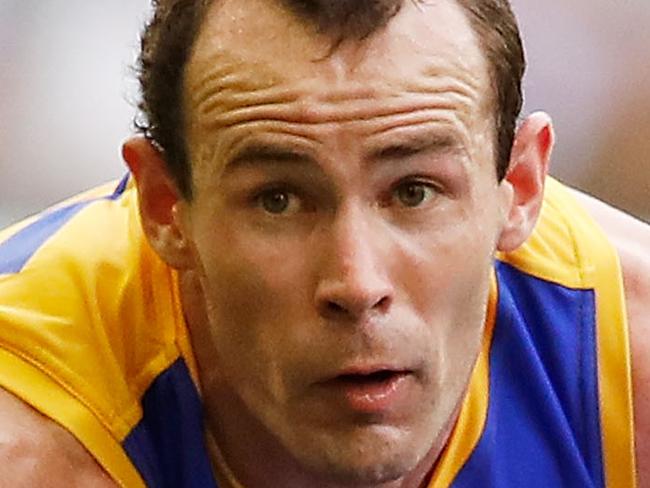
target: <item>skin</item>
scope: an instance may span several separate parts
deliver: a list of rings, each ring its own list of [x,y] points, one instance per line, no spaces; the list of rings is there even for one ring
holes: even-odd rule
[[[192,149],[194,200],[182,199],[159,154],[146,140],[135,138],[125,145],[124,154],[138,186],[143,227],[152,246],[168,264],[180,270],[183,302],[200,368],[210,438],[216,442],[230,468],[245,486],[345,486],[421,486],[447,439],[481,342],[492,253],[515,249],[528,238],[538,216],[553,138],[549,117],[534,113],[519,127],[507,178],[498,184],[494,169],[492,120],[486,64],[464,16],[452,2],[439,2],[416,9],[409,1],[387,29],[361,43],[345,44],[328,58],[329,42],[272,4],[226,0],[209,13],[187,71],[187,136]],[[649,231],[647,227],[580,195],[621,252],[632,337],[638,457],[641,486],[645,485],[649,455],[646,431],[650,428],[648,336],[650,305]],[[106,478],[86,451],[59,427],[0,391],[0,432],[17,417],[30,429],[12,429],[0,451],[2,456],[27,437],[35,440],[27,452],[65,487],[73,471]],[[354,415],[345,404],[318,385],[353,366],[405,369],[408,400],[376,415]],[[64,448],[84,452],[69,465],[53,462],[59,451],[38,447],[42,440],[55,438]],[[17,480],[28,468],[12,462],[13,472],[0,475]]]
[[[108,488],[117,486],[86,449],[70,433],[3,389],[0,389],[0,467],[0,485],[19,488],[42,487],[54,488],[59,487],[82,488],[90,486],[100,488]]]
[[[145,227],[156,250],[172,265],[186,272],[185,309],[206,308],[189,321],[200,370],[210,432],[231,469],[245,486],[261,486],[270,478],[279,486],[420,486],[443,447],[455,417],[482,339],[492,257],[496,249],[511,250],[527,239],[537,215],[552,136],[547,116],[533,117],[524,132],[531,137],[517,144],[510,179],[498,185],[495,174],[491,109],[486,62],[462,11],[451,1],[420,8],[407,4],[386,29],[364,42],[344,44],[329,57],[331,39],[319,36],[274,3],[225,1],[212,9],[199,37],[186,73],[188,129],[195,195],[191,202],[175,199],[173,189],[159,204],[159,185],[148,172],[149,164],[127,154],[141,192]],[[323,384],[348,371],[406,370],[401,400],[379,414],[361,415]],[[286,200],[286,206],[275,212],[273,198]],[[411,204],[407,189],[422,197]]]

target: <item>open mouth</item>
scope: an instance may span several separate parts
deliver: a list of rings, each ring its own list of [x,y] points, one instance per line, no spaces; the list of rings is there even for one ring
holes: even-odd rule
[[[351,385],[359,385],[359,386],[385,383],[395,379],[399,376],[406,374],[404,371],[386,370],[379,370],[368,374],[344,374],[335,378],[335,381]]]
[[[331,394],[340,399],[347,408],[359,413],[383,416],[389,412],[394,411],[407,402],[409,395],[413,390],[414,380],[412,371],[404,370],[379,369],[372,371],[359,373],[353,372],[340,374],[323,384]]]

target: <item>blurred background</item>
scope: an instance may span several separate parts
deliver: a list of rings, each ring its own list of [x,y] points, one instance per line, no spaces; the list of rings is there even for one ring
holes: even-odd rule
[[[120,157],[120,142],[131,133],[137,89],[131,67],[135,58],[139,30],[148,13],[149,0],[105,0],[101,2],[81,0],[0,0],[0,227],[101,182],[121,176],[125,170]],[[558,139],[552,170],[556,176],[650,222],[650,3],[646,0],[512,0],[521,24],[529,65],[525,86],[526,113],[543,108],[554,117]]]

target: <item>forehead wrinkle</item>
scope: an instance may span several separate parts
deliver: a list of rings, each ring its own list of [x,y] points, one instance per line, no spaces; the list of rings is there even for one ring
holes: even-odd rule
[[[278,93],[273,90],[242,94],[223,94],[224,102],[214,100],[205,104],[201,112],[201,127],[207,130],[214,130],[254,122],[283,122],[313,125],[332,123],[348,123],[370,121],[390,117],[407,116],[414,112],[430,111],[444,111],[457,112],[465,119],[472,115],[473,97],[457,87],[438,87],[435,91],[432,86],[425,87],[419,86],[416,91],[393,94],[387,97],[371,98],[346,97],[341,94],[314,96],[303,92],[282,90]]]
[[[429,66],[426,70],[422,70],[422,77],[415,77],[404,82],[404,87],[406,91],[413,93],[426,93],[432,91],[439,91],[443,90],[463,98],[466,104],[475,104],[481,97],[481,92],[484,84],[478,79],[467,72],[462,72],[462,77],[457,74],[451,75],[440,67]]]
[[[438,111],[432,112],[428,110],[420,110],[422,111],[411,112],[404,117],[394,118],[387,118],[382,120],[378,120],[368,132],[368,138],[380,137],[394,130],[416,128],[423,125],[438,125],[440,133],[449,130],[444,128],[446,126],[465,127],[455,111]]]
[[[297,95],[289,92],[265,89],[256,89],[243,93],[221,92],[215,94],[210,98],[201,101],[195,106],[195,111],[200,120],[200,126],[207,129],[211,129],[230,126],[235,124],[227,122],[230,119],[237,119],[238,115],[250,114],[254,116],[255,112],[266,113],[282,112],[286,106],[298,101]]]
[[[216,162],[216,156],[224,163],[231,159],[233,155],[249,144],[258,144],[270,146],[276,145],[285,148],[294,148],[300,152],[307,153],[319,148],[323,145],[321,141],[311,136],[304,126],[300,125],[282,124],[283,125],[261,123],[259,127],[262,131],[251,131],[244,127],[239,127],[220,133],[212,133],[211,137],[205,140],[202,146],[204,150],[204,161],[210,160],[212,168],[212,176],[219,176],[226,165]],[[217,141],[217,144],[211,144],[210,141]]]
[[[246,130],[236,131],[230,134],[228,149],[224,155],[227,158],[232,157],[232,154],[237,152],[249,144],[269,147],[276,146],[286,149],[292,148],[299,152],[308,153],[315,147],[320,147],[324,144],[316,138],[311,137],[308,131],[302,130],[300,126],[298,127],[288,124],[283,126],[273,125],[268,126],[264,132],[258,133],[252,133]]]
[[[435,118],[430,118],[421,117],[387,125],[378,129],[369,136],[364,146],[364,153],[371,154],[379,152],[385,147],[405,145],[410,145],[410,141],[426,139],[441,141],[454,141],[455,150],[459,151],[468,156],[472,153],[472,144],[471,135],[455,114],[451,114],[446,118],[441,117]],[[464,163],[469,163],[472,158],[468,157]]]
[[[370,124],[379,123],[381,119],[412,114],[413,110],[409,108],[399,111],[394,111],[383,113],[376,113],[371,116],[367,114],[359,115],[352,113],[342,116],[338,114],[323,114],[317,118],[306,119],[296,115],[293,109],[285,110],[281,107],[275,106],[272,113],[264,112],[267,107],[261,107],[257,109],[243,109],[231,112],[209,123],[202,124],[202,128],[209,130],[228,129],[228,128],[267,124],[281,124],[298,128],[309,126],[313,128],[329,126],[336,124],[350,124],[361,123]],[[449,105],[438,105],[435,109],[429,108],[430,118],[434,116],[433,111],[444,112],[451,114],[455,113],[454,107]]]
[[[205,77],[201,84],[197,84],[195,88],[190,87],[189,92],[190,106],[199,112],[210,112],[213,104],[226,102],[229,95],[235,96],[239,93],[249,93],[254,94],[267,91],[273,88],[273,84],[256,82],[250,77],[246,77],[240,72],[221,73],[215,72]]]
[[[444,97],[448,99],[433,102],[441,109],[457,109],[466,114],[470,113],[479,95],[479,83],[471,76],[448,74],[450,62],[427,63],[422,75],[414,77],[390,76],[386,78],[375,77],[371,85],[356,80],[351,71],[346,80],[338,79],[325,90],[313,65],[309,66],[306,73],[279,73],[269,62],[236,60],[232,54],[222,49],[194,66],[194,73],[200,72],[200,65],[209,65],[206,74],[200,77],[192,76],[195,80],[189,87],[192,112],[197,116],[200,127],[209,130],[232,126],[250,120],[280,121],[285,120],[312,124],[332,122],[347,122],[356,119],[365,120],[388,115],[392,109],[398,115],[409,110],[398,106],[400,99],[415,94],[424,97]],[[355,72],[363,74],[364,70],[360,69]]]
[[[188,73],[186,81],[187,104],[192,111],[198,114],[204,114],[212,112],[220,104],[228,105],[229,97],[235,99],[239,95],[262,97],[261,104],[268,98],[279,95],[280,100],[292,100],[296,97],[285,90],[280,90],[280,94],[274,94],[273,90],[282,82],[274,71],[265,67],[262,63],[252,63],[238,60],[223,49],[219,49],[213,55],[199,62],[194,63]]]
[[[370,138],[364,146],[365,152],[373,154],[384,151],[386,147],[405,145],[415,147],[434,146],[440,148],[457,148],[464,147],[464,141],[462,136],[456,131],[452,129],[448,129],[443,121],[422,121],[404,125],[396,126],[377,134],[378,137]],[[388,138],[380,137],[384,134],[394,132]]]
[[[423,78],[449,78],[455,80],[472,92],[478,92],[483,88],[484,82],[481,81],[482,76],[477,76],[473,73],[477,70],[477,66],[473,66],[464,62],[459,58],[447,60],[443,63],[428,63],[419,71]],[[462,76],[451,76],[448,74],[451,68],[457,74],[462,72]]]

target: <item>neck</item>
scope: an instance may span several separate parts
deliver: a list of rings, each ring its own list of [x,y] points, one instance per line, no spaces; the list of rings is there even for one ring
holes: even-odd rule
[[[210,429],[206,433],[206,442],[213,468],[214,473],[220,488],[244,488],[225,460]]]

